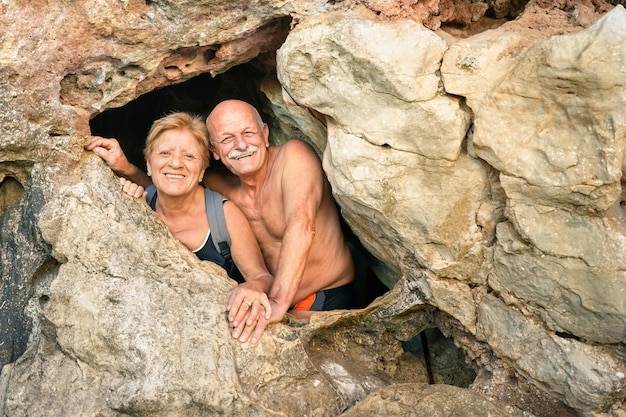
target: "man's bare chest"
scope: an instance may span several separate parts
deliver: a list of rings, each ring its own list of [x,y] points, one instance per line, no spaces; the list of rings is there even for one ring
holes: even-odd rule
[[[261,195],[256,198],[240,197],[238,201],[234,201],[242,211],[248,220],[257,239],[260,243],[268,239],[278,241],[282,240],[285,228],[285,216],[282,204],[277,204],[276,198],[268,198],[269,196]]]

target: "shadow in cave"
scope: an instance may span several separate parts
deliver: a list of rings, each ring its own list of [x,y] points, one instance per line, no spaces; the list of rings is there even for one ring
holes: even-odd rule
[[[258,83],[265,73],[251,65],[246,64],[234,68],[229,71],[214,78],[207,72],[182,83],[162,88],[144,94],[122,107],[106,110],[89,121],[92,135],[117,139],[130,162],[146,172],[145,162],[143,158],[143,150],[148,132],[154,121],[168,114],[178,111],[192,113],[206,118],[214,106],[224,99],[240,99],[248,102],[260,110],[261,116],[267,119],[267,115],[263,113],[264,98],[258,89]],[[219,161],[211,160],[211,165]]]
[[[272,126],[276,119],[268,112],[267,100],[258,87],[263,77],[272,76],[262,64],[257,65],[253,62],[232,68],[228,72],[213,77],[208,73],[200,75],[182,83],[165,87],[145,94],[122,107],[107,110],[95,116],[90,122],[91,135],[117,139],[130,162],[145,172],[146,168],[143,152],[146,137],[153,122],[170,113],[180,111],[196,114],[205,119],[216,104],[226,99],[241,99],[255,106],[270,127],[270,134],[282,130],[277,126]],[[372,256],[361,244],[356,236],[346,223],[342,221],[343,231],[350,244],[355,261],[356,274],[355,285],[357,292],[357,307],[361,308],[366,306],[377,297],[387,292],[388,288],[378,279],[370,266]],[[219,168],[223,166],[220,161],[216,161],[212,156],[208,170]],[[270,137],[271,144],[278,142]]]

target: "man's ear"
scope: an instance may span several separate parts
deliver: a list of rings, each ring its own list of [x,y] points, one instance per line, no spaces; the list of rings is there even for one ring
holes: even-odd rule
[[[208,144],[208,149],[210,153],[211,154],[212,154],[215,160],[219,160],[220,159],[216,149],[212,140],[210,138]]]
[[[267,124],[268,123],[264,123],[262,130],[265,144],[266,148],[270,146],[269,141],[269,128]]]

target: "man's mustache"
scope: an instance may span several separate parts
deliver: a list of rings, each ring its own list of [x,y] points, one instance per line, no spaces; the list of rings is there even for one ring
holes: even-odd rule
[[[259,147],[253,145],[249,145],[245,150],[234,150],[232,151],[227,155],[229,159],[238,159],[236,160],[252,155],[259,150]]]

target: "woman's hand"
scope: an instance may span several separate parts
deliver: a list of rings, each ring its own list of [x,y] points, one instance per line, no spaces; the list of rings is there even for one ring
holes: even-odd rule
[[[92,136],[89,143],[85,145],[85,149],[90,151],[102,158],[111,169],[119,175],[126,175],[130,170],[130,164],[117,140],[112,138],[105,138],[97,136]]]
[[[142,186],[134,183],[133,182],[122,177],[120,177],[119,180],[122,187],[123,192],[128,195],[135,198],[139,198],[141,197],[145,198],[147,194]]]
[[[260,289],[260,285],[253,281],[249,281],[238,285],[233,292],[227,306],[229,324],[232,329],[232,336],[241,342],[245,342],[252,336],[251,340],[254,344],[259,340],[266,326],[271,315],[271,306],[266,294]]]

